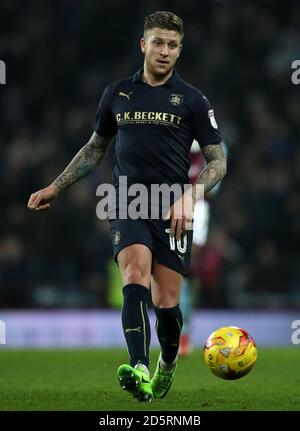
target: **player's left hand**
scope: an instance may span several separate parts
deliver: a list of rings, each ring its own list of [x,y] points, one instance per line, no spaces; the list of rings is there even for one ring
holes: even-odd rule
[[[184,235],[186,231],[192,229],[194,208],[195,204],[195,198],[192,187],[183,194],[170,208],[167,214],[164,218],[164,220],[171,219],[170,232],[170,236],[176,235],[176,240],[180,240],[182,235]]]

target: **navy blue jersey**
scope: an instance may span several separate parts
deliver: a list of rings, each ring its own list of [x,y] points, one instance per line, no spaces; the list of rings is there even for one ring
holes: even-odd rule
[[[120,176],[127,176],[128,185],[139,183],[149,186],[153,184],[189,184],[188,173],[190,164],[189,153],[192,142],[195,138],[202,147],[209,144],[218,144],[221,139],[210,103],[200,91],[180,78],[178,72],[174,69],[171,77],[165,84],[153,87],[143,81],[141,68],[135,75],[112,84],[106,88],[101,99],[95,123],[95,130],[100,136],[107,137],[116,135],[116,163],[113,176],[116,187]]]

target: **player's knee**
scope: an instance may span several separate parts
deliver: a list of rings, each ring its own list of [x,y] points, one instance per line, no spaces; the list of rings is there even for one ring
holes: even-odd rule
[[[140,284],[145,286],[148,287],[149,283],[149,276],[144,269],[136,265],[128,265],[125,270],[124,279],[125,277],[125,283],[128,284]]]
[[[179,302],[179,292],[175,290],[171,289],[169,291],[165,292],[161,292],[161,294],[156,297],[155,303],[154,305],[159,308],[168,308],[175,307]]]

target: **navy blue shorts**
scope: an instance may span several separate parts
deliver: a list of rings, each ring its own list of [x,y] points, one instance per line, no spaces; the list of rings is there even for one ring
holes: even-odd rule
[[[117,262],[117,254],[124,248],[133,244],[145,244],[151,251],[153,256],[160,264],[169,268],[185,276],[189,274],[193,230],[188,230],[186,234],[182,236],[181,240],[177,242],[176,238],[170,238],[169,234],[170,220],[165,221],[161,219],[156,220],[146,219],[139,219],[135,220],[129,219],[124,220],[118,219],[110,220],[110,231],[114,254],[115,261]]]

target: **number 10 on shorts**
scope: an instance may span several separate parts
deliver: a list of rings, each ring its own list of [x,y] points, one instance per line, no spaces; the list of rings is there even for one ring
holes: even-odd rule
[[[177,251],[183,254],[186,252],[187,248],[187,234],[186,234],[179,240],[175,240],[175,236],[172,236],[172,237],[169,235],[170,249],[173,251],[175,251],[177,245]],[[165,233],[170,234],[170,229],[165,229]]]

